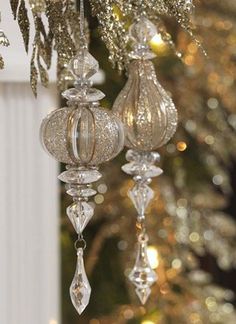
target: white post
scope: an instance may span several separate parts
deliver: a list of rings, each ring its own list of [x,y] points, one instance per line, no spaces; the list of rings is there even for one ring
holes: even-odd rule
[[[28,83],[13,83],[1,82],[0,87],[0,324],[54,324],[59,323],[59,301],[60,297],[59,272],[59,237],[58,184],[57,180],[58,170],[58,164],[41,149],[39,138],[39,128],[41,120],[47,114],[49,110],[58,106],[56,90],[54,86],[47,90],[40,90],[40,96],[36,101],[33,96]]]

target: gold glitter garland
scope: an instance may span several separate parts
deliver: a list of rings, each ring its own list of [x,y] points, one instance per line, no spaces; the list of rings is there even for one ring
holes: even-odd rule
[[[2,56],[0,53],[0,69],[3,69],[4,67],[4,61]]]
[[[19,5],[18,13],[17,17],[19,26],[22,34],[25,48],[26,52],[28,52],[29,36],[29,31],[30,27],[29,20],[26,7],[25,5],[25,1],[23,0],[21,0],[20,7]]]
[[[62,89],[67,86],[67,81],[70,81],[72,77],[68,74],[67,67],[68,62],[75,53],[78,42],[79,22],[78,13],[76,9],[76,0],[60,0],[56,1],[46,0],[27,0],[34,20],[35,33],[31,63],[31,86],[35,95],[37,94],[37,84],[39,76],[43,85],[47,87],[48,81],[48,77],[47,70],[51,65],[52,48],[57,52],[58,86]],[[89,0],[93,15],[97,17],[100,25],[99,28],[102,39],[108,48],[110,62],[120,70],[124,69],[128,62],[129,43],[128,28],[134,19],[136,19],[141,12],[153,21],[158,23],[163,40],[174,47],[173,43],[170,36],[166,31],[163,16],[169,16],[175,18],[178,23],[187,31],[192,34],[190,21],[191,11],[193,8],[192,0],[138,0]],[[26,51],[28,51],[29,37],[29,31],[30,29],[27,8],[25,0],[10,0],[10,3],[14,18],[17,19],[23,38]],[[47,33],[42,18],[44,16],[48,29]]]

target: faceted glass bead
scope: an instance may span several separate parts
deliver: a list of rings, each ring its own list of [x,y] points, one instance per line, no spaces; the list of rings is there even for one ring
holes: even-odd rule
[[[93,88],[88,89],[84,88],[76,89],[78,88],[72,88],[65,90],[62,94],[62,96],[70,101],[74,101],[85,100],[88,102],[95,102],[100,100],[104,98],[105,96],[105,94],[101,91],[97,89]]]
[[[126,137],[125,142],[126,146],[144,152],[154,150],[168,142],[175,132],[177,125],[177,111],[172,100],[160,84],[157,79],[154,67],[152,62],[145,60],[134,60],[130,65],[128,81],[125,86],[116,99],[113,107],[113,111],[122,121],[124,125]]]
[[[160,161],[160,154],[157,152],[141,152],[130,149],[130,150],[127,151],[126,156],[127,161],[140,161],[148,163],[153,164]]]
[[[77,252],[77,265],[75,274],[72,283],[70,287],[70,294],[72,302],[78,313],[81,314],[84,310],[88,304],[89,302],[91,292],[91,288],[86,274],[85,271],[83,257],[83,251],[80,247]]]
[[[143,305],[145,304],[148,298],[151,293],[151,289],[149,287],[141,288],[137,287],[135,290],[136,293],[139,298],[139,299]]]
[[[78,201],[70,205],[67,209],[67,214],[75,230],[78,234],[81,234],[88,223],[92,217],[94,213],[94,209],[91,205],[84,201]]]
[[[75,197],[89,197],[94,196],[97,192],[97,191],[91,188],[81,188],[81,185],[73,184],[69,184],[66,191],[67,193],[68,194]]]
[[[97,89],[93,88],[90,88],[87,93],[86,96],[88,102],[95,102],[100,100],[104,98],[105,96],[105,94],[101,91]]]
[[[99,68],[99,65],[96,59],[89,53],[87,49],[80,49],[76,56],[70,61],[69,65],[72,72],[75,76],[83,80],[85,80],[91,78],[94,74],[98,72]]]
[[[70,101],[74,101],[79,100],[83,97],[81,93],[82,92],[75,88],[70,88],[62,92],[62,96],[65,98]],[[84,94],[85,96],[85,91]]]
[[[163,173],[163,171],[161,168],[157,167],[154,165],[144,165],[140,163],[132,162],[126,164],[121,167],[124,172],[128,174],[134,175],[138,174],[142,174],[143,177],[148,178],[156,177]]]
[[[129,33],[131,38],[132,39],[136,42],[142,44],[147,44],[157,33],[157,29],[155,25],[148,19],[145,17],[141,17],[139,21],[131,25],[129,29]]]
[[[137,211],[139,216],[143,216],[144,218],[145,211],[148,205],[153,198],[154,197],[154,193],[152,189],[148,186],[145,184],[136,184],[128,193],[128,194],[134,205]]]
[[[69,183],[86,184],[98,181],[102,176],[102,174],[98,171],[94,169],[87,169],[89,170],[83,169],[74,169],[72,168],[61,173],[58,177],[62,182]]]

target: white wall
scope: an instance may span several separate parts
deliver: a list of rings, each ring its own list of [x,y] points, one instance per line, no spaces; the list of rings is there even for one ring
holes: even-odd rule
[[[59,165],[42,150],[39,139],[39,127],[42,119],[50,110],[58,107],[58,95],[54,85],[48,90],[40,88],[37,100],[33,97],[29,83],[29,66],[30,56],[25,53],[22,39],[17,22],[13,20],[9,1],[4,1],[1,5],[2,22],[0,26],[6,33],[10,41],[10,46],[6,48],[0,46],[0,51],[5,61],[5,69],[0,71],[0,324],[58,324],[60,319],[60,295],[59,228],[59,203],[57,174]],[[55,80],[55,68],[50,76],[51,80]],[[34,34],[31,30],[31,41]]]
[[[57,179],[58,169],[57,163],[52,160],[41,148],[39,140],[39,126],[42,118],[46,115],[50,108],[54,108],[57,103],[57,95],[54,87],[49,90],[44,90],[36,102],[27,83],[0,83],[0,324],[55,324],[59,322],[59,300],[60,296],[59,287],[59,236],[58,185]]]

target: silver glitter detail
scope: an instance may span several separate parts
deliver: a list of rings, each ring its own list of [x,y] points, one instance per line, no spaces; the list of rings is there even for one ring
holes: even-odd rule
[[[58,109],[49,114],[43,121],[41,125],[41,131],[40,129],[41,137],[41,141],[44,148],[47,152],[60,162],[68,164],[74,164],[68,152],[67,145],[67,122],[69,117],[71,113],[71,108],[65,107],[64,108]]]
[[[44,120],[41,127],[41,137],[43,145],[47,151],[58,161],[69,164],[81,164],[81,160],[75,155],[71,157],[71,153],[68,149],[68,145],[75,147],[80,157],[82,153],[80,148],[85,149],[87,145],[78,145],[78,136],[81,136],[86,139],[93,136],[92,140],[90,141],[88,145],[94,145],[93,150],[89,147],[86,148],[92,151],[93,151],[90,160],[87,164],[90,165],[97,165],[110,160],[121,151],[123,147],[124,139],[122,124],[117,117],[105,109],[96,107],[87,108],[71,108],[67,107],[56,110],[46,118]],[[74,109],[78,110],[78,114],[81,109],[88,109],[93,117],[93,119],[90,118],[88,126],[84,131],[84,129],[76,131],[77,125],[75,120],[72,121],[72,134],[74,134],[70,140],[69,134],[68,122],[72,113],[74,113]],[[84,118],[82,113],[80,118]],[[68,141],[72,141],[73,143],[68,143]]]

